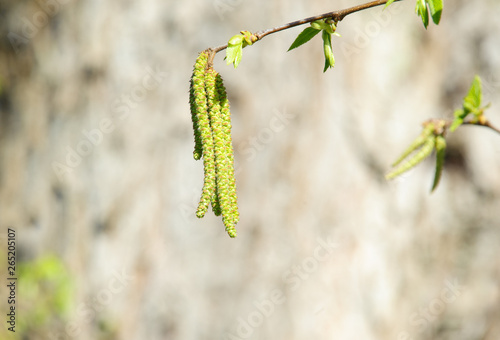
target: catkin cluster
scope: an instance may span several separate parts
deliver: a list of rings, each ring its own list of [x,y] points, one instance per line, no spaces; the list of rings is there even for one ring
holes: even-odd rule
[[[226,230],[230,237],[236,237],[235,226],[239,219],[234,171],[234,159],[231,135],[231,123],[229,105],[225,88],[221,77],[209,64],[209,51],[203,51],[197,58],[190,83],[190,107],[194,133],[195,144],[193,156],[196,161],[203,157],[204,171],[204,182],[201,197],[196,214],[198,218],[203,218],[210,204],[215,215],[222,217]]]

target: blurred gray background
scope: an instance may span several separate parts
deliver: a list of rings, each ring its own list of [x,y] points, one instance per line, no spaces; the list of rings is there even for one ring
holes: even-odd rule
[[[349,16],[337,26],[342,38],[333,37],[336,68],[323,73],[322,43],[319,36],[295,51],[285,52],[302,27],[271,35],[245,50],[238,70],[224,64],[222,52],[216,56],[215,67],[224,78],[231,104],[240,214],[237,239],[229,239],[219,218],[210,213],[200,221],[194,216],[203,181],[203,165],[192,158],[193,138],[188,101],[188,83],[198,51],[222,44],[241,30],[257,31],[309,16],[356,5],[363,1],[252,1],[228,0],[148,1],[2,0],[0,4],[0,223],[2,296],[0,300],[1,315],[8,313],[5,259],[8,226],[16,230],[17,262],[28,267],[42,257],[53,255],[64,269],[24,290],[20,279],[16,336],[2,327],[0,337],[26,339],[500,339],[500,135],[482,127],[463,127],[447,137],[449,148],[442,181],[436,192],[430,194],[434,162],[431,158],[398,179],[386,183],[384,176],[397,156],[421,132],[421,123],[429,118],[451,118],[477,73],[483,80],[484,100],[493,104],[486,117],[500,126],[500,1],[447,1],[440,26],[430,25],[427,32],[414,12],[415,0],[406,0],[383,11],[380,7]],[[29,318],[40,300],[57,293],[57,275],[66,272],[71,288],[63,302],[65,311]]]

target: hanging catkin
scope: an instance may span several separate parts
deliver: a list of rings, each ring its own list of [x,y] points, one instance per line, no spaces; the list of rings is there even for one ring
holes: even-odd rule
[[[199,115],[206,115],[207,110],[206,103],[204,81],[205,69],[207,65],[208,55],[206,52],[202,52],[198,57],[195,64],[192,76],[190,80],[190,107],[194,133],[195,145],[193,153],[194,160],[199,160],[202,155],[202,143],[199,125]]]
[[[208,53],[202,52],[197,59],[194,69],[192,79],[194,99],[194,109],[192,115],[195,139],[195,145],[194,158],[199,159],[198,154],[200,147],[197,143],[197,135],[201,145],[204,167],[204,183],[201,197],[198,208],[196,213],[197,217],[202,218],[205,214],[212,199],[215,194],[216,187],[215,180],[215,165],[213,140],[207,108],[207,103],[205,81],[205,76],[207,64]]]
[[[197,57],[190,85],[190,106],[194,132],[195,144],[193,155],[196,160],[203,157],[204,167],[204,183],[201,198],[196,214],[200,218],[204,217],[209,205],[212,204],[212,209],[217,216],[221,215],[227,232],[230,237],[236,237],[235,226],[239,219],[234,172],[234,159],[231,135],[231,124],[229,104],[221,76],[208,63],[209,52],[204,51]]]
[[[222,133],[222,125],[220,105],[215,83],[215,77],[216,73],[212,67],[207,69],[205,77],[205,84],[207,96],[208,115],[210,122],[214,147],[215,165],[215,172],[216,190],[211,197],[212,209],[217,217],[223,213],[222,207],[225,202],[223,197],[220,196],[220,191],[224,189],[225,182],[221,177],[224,172],[223,162],[224,150],[222,140],[223,138]]]
[[[223,127],[224,144],[226,149],[228,174],[229,183],[228,184],[229,195],[231,207],[230,213],[233,223],[236,224],[239,220],[239,214],[237,204],[237,198],[234,171],[234,155],[232,143],[231,132],[232,127],[230,110],[225,87],[221,76],[217,73],[216,78],[216,89],[217,89],[220,101],[222,123]]]

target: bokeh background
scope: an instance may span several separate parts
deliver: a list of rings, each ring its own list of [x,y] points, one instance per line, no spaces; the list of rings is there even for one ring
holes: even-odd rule
[[[398,154],[420,133],[422,122],[429,118],[452,118],[476,73],[483,79],[484,101],[493,103],[487,114],[493,124],[500,125],[500,1],[446,1],[441,25],[425,29],[415,13],[413,0],[348,16],[337,28],[342,37],[334,37],[335,68],[323,73],[322,41],[319,37],[295,51],[285,52],[301,28],[272,35],[245,50],[238,70],[224,64],[222,53],[216,56],[215,67],[224,77],[231,104],[240,214],[237,239],[227,237],[221,220],[210,213],[199,221],[194,215],[203,182],[202,163],[192,159],[193,140],[188,101],[188,82],[198,51],[223,44],[241,30],[256,31],[320,13],[356,5],[361,1],[255,1],[227,0],[147,1],[4,0],[0,1],[0,259],[2,339],[500,339],[500,136],[485,128],[466,126],[451,134],[443,178],[438,190],[430,195],[434,161],[432,157],[398,179],[387,183],[383,177]],[[7,228],[16,230],[17,267],[16,334],[7,331]]]

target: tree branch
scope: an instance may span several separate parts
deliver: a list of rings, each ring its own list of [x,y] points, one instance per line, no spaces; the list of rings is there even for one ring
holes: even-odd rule
[[[473,125],[486,127],[491,129],[497,133],[500,134],[500,129],[496,127],[495,127],[488,121],[484,121],[486,122],[463,122],[462,125]]]
[[[485,119],[481,119],[477,121],[468,120],[470,121],[465,121],[460,125],[469,125],[480,126],[488,128],[499,134],[500,134],[500,129],[494,126],[484,117],[483,118]],[[444,121],[444,126],[442,126],[442,129],[447,130],[449,129],[453,122],[453,120],[443,119],[429,119],[423,123],[424,125],[427,123],[436,123],[442,121]]]
[[[277,27],[264,30],[255,33],[255,36],[260,40],[266,36],[277,32],[298,26],[304,24],[323,19],[332,19],[336,23],[340,22],[346,16],[353,13],[363,10],[382,5],[386,4],[388,0],[376,0],[349,8],[341,10],[335,11],[330,12],[307,18],[288,23]],[[215,53],[217,53],[227,48],[228,46],[228,44],[213,48],[209,48]],[[394,0],[397,1],[403,1],[401,0]]]

